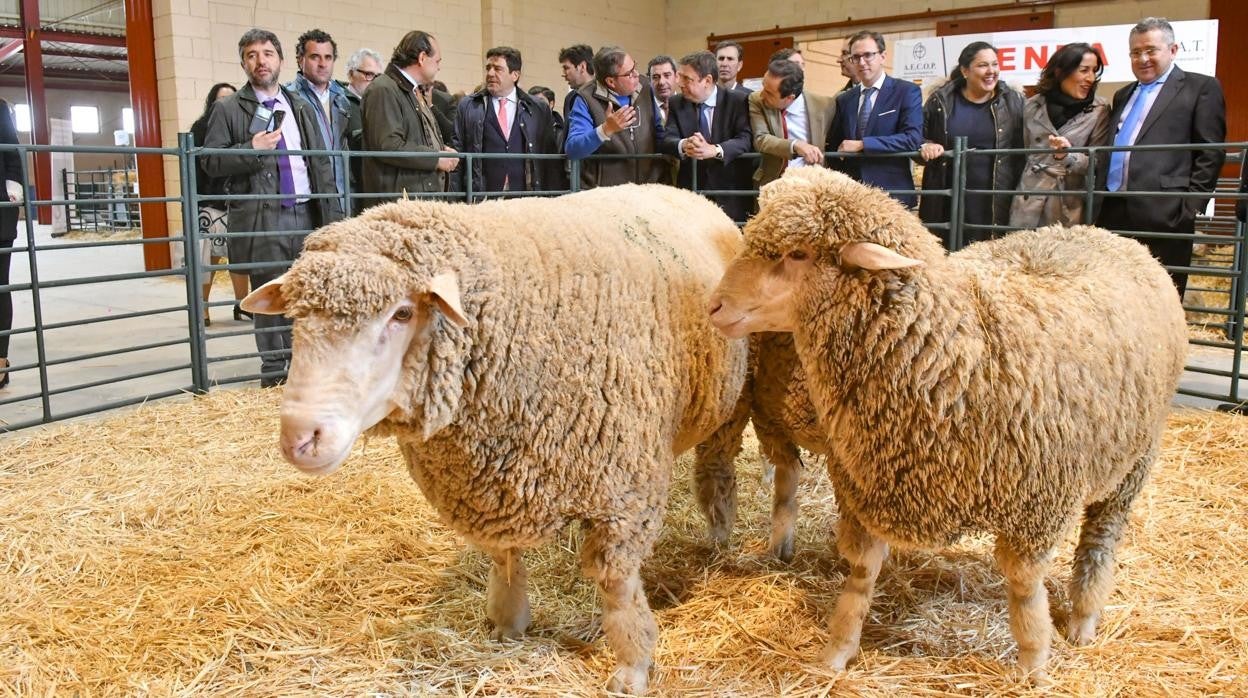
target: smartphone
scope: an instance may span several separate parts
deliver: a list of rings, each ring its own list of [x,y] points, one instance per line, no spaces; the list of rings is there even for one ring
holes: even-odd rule
[[[280,130],[283,121],[287,112],[278,110],[273,113],[271,122],[267,130],[269,133]]]

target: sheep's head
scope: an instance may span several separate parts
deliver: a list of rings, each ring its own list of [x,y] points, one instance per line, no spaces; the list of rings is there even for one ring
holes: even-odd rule
[[[460,277],[449,265],[432,269],[412,266],[402,253],[403,231],[388,230],[375,219],[361,229],[357,219],[326,228],[309,238],[304,252],[286,274],[258,288],[243,301],[243,307],[256,314],[285,314],[294,319],[294,343],[281,412],[281,448],[285,458],[305,472],[320,474],[332,473],[345,459],[359,434],[396,413],[407,419],[420,415],[426,433],[446,424],[454,408],[441,403],[458,401],[456,386],[440,386],[431,376],[446,368],[437,364],[461,353],[468,321],[460,297]],[[381,244],[364,244],[367,238],[380,236]]]
[[[847,281],[869,281],[872,276],[909,274],[922,265],[937,260],[944,254],[937,242],[911,213],[881,190],[865,186],[841,174],[821,168],[807,167],[791,169],[780,179],[761,188],[759,213],[745,226],[745,250],[731,263],[708,306],[713,324],[728,337],[763,331],[794,331],[799,321],[799,306],[812,287]]]

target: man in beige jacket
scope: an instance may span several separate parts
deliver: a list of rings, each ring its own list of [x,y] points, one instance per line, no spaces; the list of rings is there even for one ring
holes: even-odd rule
[[[749,95],[749,114],[755,149],[762,155],[760,164],[754,174],[755,187],[759,187],[779,177],[788,166],[823,165],[827,131],[835,113],[835,101],[828,97],[804,91],[804,72],[800,65],[786,58],[770,62],[763,80],[763,89]]]

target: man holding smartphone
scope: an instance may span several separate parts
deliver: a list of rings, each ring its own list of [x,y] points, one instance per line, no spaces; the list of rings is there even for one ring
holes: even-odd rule
[[[209,120],[204,147],[238,149],[240,154],[203,155],[204,170],[211,176],[226,178],[226,195],[266,195],[266,198],[228,201],[227,231],[241,236],[227,238],[230,262],[267,265],[247,269],[253,289],[283,273],[301,250],[307,232],[343,217],[340,198],[312,198],[312,194],[337,194],[333,168],[327,156],[296,156],[285,151],[324,149],[324,142],[312,107],[302,97],[280,86],[279,77],[283,55],[280,41],[272,32],[251,28],[239,41],[240,62],[248,84],[216,105]],[[283,316],[255,316],[257,350],[261,353],[261,387],[272,387],[284,381],[291,344],[290,321]],[[291,231],[291,235],[272,235],[278,231]]]

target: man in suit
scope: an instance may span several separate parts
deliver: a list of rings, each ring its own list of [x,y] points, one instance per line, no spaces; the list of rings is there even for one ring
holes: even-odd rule
[[[455,152],[445,144],[430,100],[434,79],[440,67],[441,55],[436,38],[422,31],[414,30],[406,34],[393,51],[391,62],[366,91],[362,101],[363,137],[365,150],[419,153]],[[458,167],[458,158],[402,157],[396,156],[364,158],[363,187],[365,192],[398,196],[403,192],[413,194],[446,192],[446,174]],[[384,199],[369,199],[370,204],[381,203]]]
[[[733,90],[748,95],[751,90],[738,82],[738,75],[743,65],[743,48],[740,43],[734,41],[726,40],[718,43],[715,49],[715,56],[717,65],[718,85],[726,90]]]
[[[822,164],[824,160],[825,137],[835,110],[835,103],[831,98],[804,91],[804,72],[801,66],[790,59],[784,58],[771,61],[764,76],[762,89],[748,96],[750,120],[755,149],[763,155],[754,175],[755,188],[777,179],[786,168]]]
[[[708,51],[701,51],[681,57],[677,77],[682,94],[671,98],[670,114],[659,151],[681,159],[678,177],[678,186],[693,189],[693,171],[697,169],[697,186],[699,190],[751,190],[751,163],[739,156],[752,151],[747,95],[726,89],[716,83],[716,57]],[[752,196],[723,195],[710,197],[735,221],[744,223],[752,207]]]
[[[923,119],[920,87],[913,83],[893,78],[885,73],[885,40],[878,32],[862,31],[850,37],[850,60],[857,73],[859,85],[836,96],[836,111],[826,144],[844,153],[863,153],[867,155],[916,151],[923,143]],[[915,189],[909,159],[898,157],[833,159],[831,166],[866,184],[892,192]],[[910,208],[916,204],[916,195],[912,193],[892,193],[894,197]]]
[[[666,55],[659,55],[652,58],[648,64],[648,73],[656,107],[661,123],[666,125],[669,112],[670,99],[675,94],[676,78],[677,70],[674,59]]]
[[[1119,90],[1113,97],[1110,121],[1114,146],[1166,144],[1217,143],[1225,141],[1225,102],[1219,82],[1213,77],[1184,71],[1172,62],[1178,50],[1171,25],[1165,20],[1149,17],[1133,27],[1128,38],[1132,70],[1137,80]],[[1222,149],[1116,152],[1099,160],[1097,188],[1108,191],[1212,192],[1226,156]],[[1195,218],[1209,200],[1161,196],[1143,198],[1103,197],[1097,220],[1098,225],[1115,230],[1195,234]],[[1193,243],[1188,239],[1140,238],[1166,266],[1190,266]],[[1187,274],[1170,272],[1181,297],[1185,289]]]
[[[486,54],[484,86],[481,90],[463,98],[458,105],[455,122],[454,148],[460,152],[527,154],[553,154],[557,152],[551,112],[544,99],[536,99],[518,87],[522,66],[522,53],[511,47],[501,46],[489,49]],[[561,169],[560,162],[552,160],[508,159],[483,159],[474,161],[468,173],[475,198],[511,191],[542,191],[551,183],[547,170]]]

